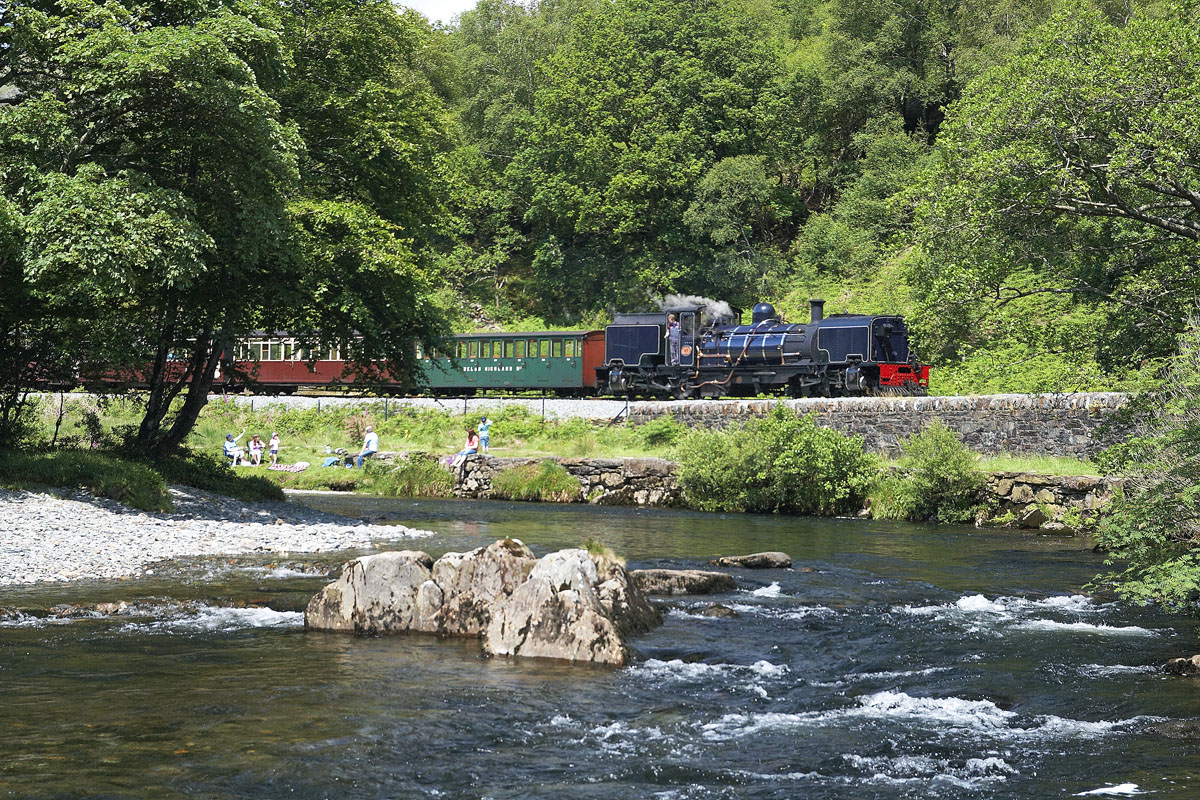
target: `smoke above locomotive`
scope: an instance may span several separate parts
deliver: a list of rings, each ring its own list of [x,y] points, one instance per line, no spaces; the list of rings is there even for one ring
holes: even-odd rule
[[[716,397],[782,393],[792,396],[846,396],[889,393],[923,394],[927,391],[929,367],[920,365],[911,351],[906,323],[899,315],[824,314],[824,300],[810,300],[810,320],[806,323],[784,323],[770,303],[760,301],[752,310],[749,324],[743,324],[741,312],[723,302],[695,296],[670,295],[658,302],[659,311],[619,313],[605,331],[605,362],[595,370],[601,393],[627,396]]]

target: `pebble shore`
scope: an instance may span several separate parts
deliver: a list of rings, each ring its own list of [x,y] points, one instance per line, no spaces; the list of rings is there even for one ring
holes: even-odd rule
[[[396,525],[372,525],[287,502],[245,502],[189,488],[172,486],[173,514],[143,512],[80,492],[60,495],[0,490],[0,585],[24,584],[140,576],[153,562],[186,556],[231,555],[259,552],[328,552],[365,547],[375,542],[427,536],[432,533]]]

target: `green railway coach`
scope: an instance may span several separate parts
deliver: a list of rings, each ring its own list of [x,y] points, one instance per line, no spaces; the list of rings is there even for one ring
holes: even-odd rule
[[[597,380],[595,368],[602,363],[604,355],[604,331],[548,331],[533,333],[485,333],[456,335],[448,346],[454,347],[453,358],[448,353],[419,351],[427,386],[436,393],[457,394],[491,391],[513,391],[542,390],[565,394],[594,392]]]

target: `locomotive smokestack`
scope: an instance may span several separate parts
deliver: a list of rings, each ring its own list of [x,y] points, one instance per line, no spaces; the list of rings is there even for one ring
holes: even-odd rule
[[[823,309],[825,301],[822,299],[810,299],[811,319],[811,323],[816,323],[821,321],[824,317]]]

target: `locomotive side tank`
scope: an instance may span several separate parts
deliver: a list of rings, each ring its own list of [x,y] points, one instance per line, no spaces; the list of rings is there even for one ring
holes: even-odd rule
[[[769,303],[755,305],[748,325],[732,319],[705,321],[702,308],[681,308],[653,314],[620,315],[607,330],[606,364],[598,369],[598,383],[611,394],[669,395],[679,397],[746,395],[783,391],[792,396],[854,395],[890,391],[921,394],[928,387],[928,367],[918,366],[909,349],[907,328],[902,317],[881,315],[824,315],[823,300],[812,300],[809,323],[784,323]],[[667,312],[681,322],[682,334],[679,363],[671,363],[661,344],[668,333]]]

